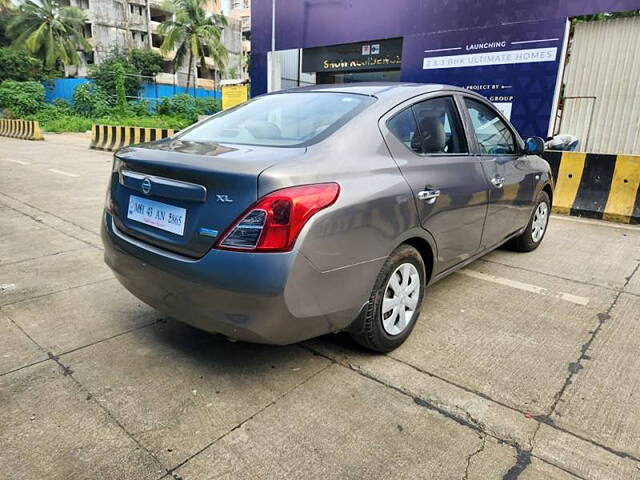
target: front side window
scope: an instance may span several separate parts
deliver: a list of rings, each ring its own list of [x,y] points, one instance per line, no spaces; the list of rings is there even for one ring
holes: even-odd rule
[[[468,152],[467,146],[454,102],[452,97],[440,97],[418,103],[400,112],[387,122],[387,127],[405,146],[420,155],[434,154],[438,155],[459,154]]]
[[[476,137],[480,147],[481,153],[497,155],[504,154],[515,154],[517,151],[514,136],[509,128],[493,110],[481,102],[469,98],[465,98],[465,102],[474,128]]]
[[[280,147],[309,145],[331,134],[376,100],[371,97],[362,95],[326,92],[299,92],[268,95],[257,98],[240,106],[215,115],[211,119],[188,130],[175,138],[186,141],[228,143],[262,146],[276,146]]]

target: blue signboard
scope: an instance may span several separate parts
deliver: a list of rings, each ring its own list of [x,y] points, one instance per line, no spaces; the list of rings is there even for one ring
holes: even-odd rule
[[[407,81],[450,84],[467,88],[488,97],[512,122],[522,136],[546,136],[554,103],[560,62],[567,28],[567,21],[561,19],[552,21],[520,23],[458,31],[408,36],[404,38],[402,68],[402,79]]]

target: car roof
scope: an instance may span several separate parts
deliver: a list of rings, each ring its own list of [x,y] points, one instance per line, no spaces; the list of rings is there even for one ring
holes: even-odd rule
[[[444,90],[451,91],[451,90],[469,93],[474,93],[462,88],[450,85],[442,84],[429,84],[405,82],[360,82],[356,83],[328,84],[313,85],[283,90],[271,94],[275,94],[305,92],[327,92],[352,94],[372,96],[380,99],[401,101],[407,98],[422,94]]]

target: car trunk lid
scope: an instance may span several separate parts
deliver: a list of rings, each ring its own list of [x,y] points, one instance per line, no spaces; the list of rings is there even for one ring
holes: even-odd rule
[[[165,140],[154,144],[122,150],[117,153],[111,184],[115,225],[124,233],[162,248],[194,258],[202,257],[215,243],[220,236],[257,198],[258,178],[261,172],[275,163],[304,153],[305,148],[279,148]]]

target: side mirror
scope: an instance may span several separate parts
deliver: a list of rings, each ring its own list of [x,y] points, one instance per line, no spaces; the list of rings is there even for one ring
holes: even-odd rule
[[[528,137],[525,142],[525,153],[528,155],[539,155],[543,153],[545,148],[545,143],[543,139],[539,137]]]

